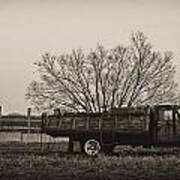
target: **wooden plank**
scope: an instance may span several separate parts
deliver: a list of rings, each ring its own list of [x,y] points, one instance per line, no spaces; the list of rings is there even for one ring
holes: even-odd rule
[[[24,123],[22,122],[26,123],[29,121],[26,119],[0,119],[0,122],[5,123]],[[31,123],[38,123],[36,124],[41,123],[41,120],[37,120],[31,119]]]
[[[76,119],[74,118],[72,118],[72,129],[75,129],[76,127]]]
[[[29,131],[29,127],[13,126],[15,127],[4,127],[0,129],[0,132],[21,132],[28,133]],[[31,129],[31,133],[36,132],[40,132],[41,128],[39,127],[31,127],[30,131]]]
[[[115,116],[114,121],[115,125],[114,126],[115,130],[117,127],[117,116]]]
[[[59,119],[58,127],[61,128],[62,122],[62,118]]]
[[[87,124],[86,118],[82,117],[78,117],[74,119],[77,119],[75,120],[76,122],[75,129],[84,129],[82,128],[86,129],[86,124],[87,126],[86,122]]]
[[[2,121],[0,122],[1,126],[1,127],[6,126],[28,126],[28,122],[26,121],[17,121],[15,122],[11,121],[5,122],[7,121]],[[31,121],[31,126],[36,127],[37,126],[41,126],[41,122],[40,121],[38,122],[33,121],[32,123]]]
[[[89,117],[87,117],[86,120],[86,128],[88,131],[89,127]]]

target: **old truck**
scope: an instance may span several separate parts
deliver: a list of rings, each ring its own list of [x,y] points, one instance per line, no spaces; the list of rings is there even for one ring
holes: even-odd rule
[[[101,152],[105,152],[107,153],[113,150],[116,145],[129,145],[136,146],[140,145],[148,147],[149,146],[180,146],[180,106],[176,105],[158,105],[154,106],[131,107],[113,108],[107,112],[99,113],[66,113],[62,115],[58,109],[53,115],[48,115],[45,113],[42,114],[42,132],[55,137],[69,137],[71,145],[73,141],[79,141],[81,146],[81,150],[88,155],[92,156],[96,155]]]

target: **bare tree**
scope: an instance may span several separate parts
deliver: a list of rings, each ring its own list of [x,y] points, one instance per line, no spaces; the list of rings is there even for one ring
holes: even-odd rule
[[[45,53],[40,61],[34,63],[37,67],[40,77],[40,81],[33,81],[28,87],[26,96],[38,110],[60,107],[72,111],[99,112],[105,111],[113,107],[130,106],[149,104],[168,103],[174,102],[176,98],[175,89],[177,85],[174,81],[175,68],[172,64],[172,53],[168,52],[162,53],[153,50],[152,46],[142,32],[132,33],[130,45],[126,47],[122,46],[119,46],[112,49],[106,49],[102,46],[98,45],[96,49],[86,54],[81,49],[75,50],[68,54],[63,54],[59,56],[54,56],[49,53]]]

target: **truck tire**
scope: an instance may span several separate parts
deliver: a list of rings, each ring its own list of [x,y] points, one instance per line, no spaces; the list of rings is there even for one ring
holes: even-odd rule
[[[85,140],[82,146],[82,150],[86,155],[90,156],[94,156],[98,155],[101,151],[102,149],[101,142],[100,144],[99,140],[95,139],[89,139]]]

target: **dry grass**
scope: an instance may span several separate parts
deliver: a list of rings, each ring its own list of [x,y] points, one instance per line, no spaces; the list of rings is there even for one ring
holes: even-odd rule
[[[71,155],[59,153],[47,154],[25,154],[27,153],[18,154],[10,153],[0,154],[0,179],[57,179],[69,180],[74,179],[95,179],[105,179],[109,180],[114,179],[158,179],[180,179],[180,148],[159,148],[145,149],[141,147],[134,148],[128,147],[117,147],[115,151],[118,154],[111,156],[106,156],[102,154],[95,158],[91,158],[84,156],[80,154],[71,154]],[[67,144],[62,144],[63,146]]]

